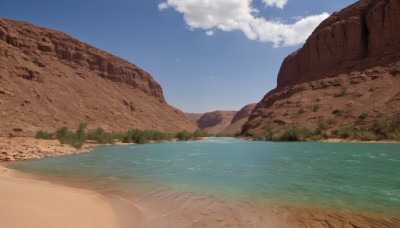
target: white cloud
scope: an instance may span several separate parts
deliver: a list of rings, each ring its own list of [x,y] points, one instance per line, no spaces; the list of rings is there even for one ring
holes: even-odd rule
[[[283,9],[283,7],[287,4],[288,0],[262,0],[263,4],[264,2],[266,6],[274,6],[278,8]]]
[[[164,2],[162,4],[161,2],[158,6],[159,10],[162,10],[160,11],[167,9],[168,8],[168,4]]]
[[[274,45],[274,47],[285,46],[290,46],[299,44],[304,42],[309,36],[312,32],[320,23],[330,15],[327,13],[323,13],[323,14],[311,16],[306,17],[299,20],[293,24],[285,24],[278,21],[268,21],[264,19],[260,18],[256,18],[251,22],[250,22],[252,30],[258,35],[257,40],[264,42],[272,42]]]
[[[157,6],[161,10],[171,8],[183,14],[184,19],[190,30],[199,29],[205,29],[207,35],[213,35],[216,29],[227,32],[238,30],[243,32],[249,39],[264,42],[272,42],[275,47],[295,45],[303,43],[320,22],[329,16],[328,12],[319,15],[315,15],[302,18],[292,24],[288,24],[278,21],[268,20],[264,18],[254,16],[259,10],[252,7],[252,0],[166,0]],[[287,2],[287,0],[262,0],[267,5],[271,4],[279,8],[283,7]]]

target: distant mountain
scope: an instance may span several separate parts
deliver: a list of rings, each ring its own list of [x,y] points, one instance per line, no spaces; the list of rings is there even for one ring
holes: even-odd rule
[[[74,129],[81,122],[89,123],[89,128],[102,127],[107,130],[125,130],[131,128],[150,129],[168,132],[174,132],[182,130],[192,131],[196,128],[181,111],[169,105],[165,101],[161,87],[149,74],[133,64],[75,39],[61,32],[39,27],[27,23],[4,19],[0,20],[0,135],[16,134],[31,135],[39,129],[52,130],[65,125]]]
[[[211,134],[215,134],[220,133],[226,128],[229,126],[234,116],[237,112],[235,111],[215,111],[213,112],[208,112],[203,114],[199,120],[198,118],[197,124],[198,128],[202,129],[206,131]]]
[[[399,130],[400,126],[400,0],[362,0],[332,15],[320,24],[308,39],[302,48],[286,57],[281,67],[277,80],[277,87],[269,92],[265,96],[257,105],[243,128],[243,133],[263,133],[268,125],[276,130],[295,125],[312,128],[323,127],[329,127],[333,130],[349,124],[355,128],[373,130],[376,126],[378,118],[388,118]]]
[[[194,124],[197,126],[197,122],[201,117],[204,114],[202,113],[184,113],[187,118]]]
[[[221,132],[224,133],[229,133],[231,134],[236,133],[240,133],[244,124],[246,123],[249,117],[254,109],[256,105],[257,104],[249,104],[244,107],[239,111],[236,113],[232,120],[230,125]]]
[[[190,119],[197,125],[199,129],[202,129],[206,131],[211,134],[220,134],[218,133],[229,134],[240,133],[243,125],[248,119],[256,104],[249,104],[244,107],[239,111],[223,111],[217,110],[219,111],[208,112],[203,114],[195,113],[184,113]]]

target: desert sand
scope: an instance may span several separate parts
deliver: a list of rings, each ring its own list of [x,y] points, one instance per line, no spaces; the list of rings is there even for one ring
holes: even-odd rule
[[[117,215],[116,211],[106,198],[97,193],[91,191],[61,186],[46,182],[28,178],[13,170],[0,166],[0,227],[14,228],[15,227],[47,228],[64,227],[79,228],[102,227],[107,228],[120,227],[124,227],[123,222]],[[140,216],[132,216],[135,218],[140,218]]]

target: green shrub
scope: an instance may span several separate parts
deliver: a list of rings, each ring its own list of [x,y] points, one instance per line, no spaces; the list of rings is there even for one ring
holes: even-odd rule
[[[208,135],[207,131],[201,130],[200,129],[196,130],[193,134],[194,139],[195,138],[198,138],[207,137]],[[228,134],[231,135],[235,135],[233,134]]]
[[[295,127],[291,127],[293,128],[285,128],[282,132],[277,135],[274,135],[273,137],[274,141],[298,141],[300,140],[300,136],[297,128]]]
[[[41,131],[37,131],[35,137],[35,138],[40,139],[53,139],[53,134],[46,131],[39,130]]]
[[[337,133],[337,136],[341,138],[347,139],[348,138],[354,138],[355,132],[355,126],[353,125],[346,125],[348,126],[344,126],[339,129]]]
[[[323,120],[323,121],[318,122],[318,125],[315,131],[315,134],[320,134],[324,131],[329,128],[330,125],[329,125],[327,121]]]
[[[355,131],[354,135],[354,139],[359,139],[363,141],[372,141],[377,140],[380,138],[377,135],[371,132],[367,131]]]
[[[175,137],[181,140],[194,140],[203,137],[205,137],[209,134],[205,131],[201,130],[197,130],[193,133],[185,131],[180,132],[175,134],[159,132],[160,131],[144,130],[132,129],[125,132],[118,133],[114,132],[106,132],[103,128],[98,128],[93,131],[86,132],[86,124],[80,124],[75,132],[70,131],[67,127],[60,128],[53,134],[43,131],[38,131],[36,135],[37,138],[51,138],[55,137],[57,139],[63,144],[69,144],[77,148],[81,148],[81,147],[87,140],[91,140],[101,144],[111,144],[120,139],[124,143],[132,143],[132,142],[141,144],[151,142],[149,141],[154,141],[171,140]]]
[[[66,137],[67,137],[69,131],[67,127],[63,127],[59,129],[56,132],[56,138],[60,140]]]
[[[85,140],[85,129],[87,125],[88,124],[82,123],[81,123],[76,131],[77,138],[80,140]]]
[[[156,141],[171,140],[177,135],[182,138],[186,138],[186,134],[191,135],[189,136],[193,137],[194,133],[190,133],[186,131],[175,134],[165,133],[157,131],[149,130],[143,130],[133,129],[128,131],[121,134],[120,138],[121,138],[123,143],[137,143],[142,144],[147,143],[151,141]],[[204,134],[199,132],[198,132],[195,134]]]
[[[192,133],[187,131],[182,131],[175,134],[175,138],[176,138],[181,141],[194,140],[196,140],[203,137],[207,137],[208,135],[209,134],[205,131],[201,130],[196,130],[196,131]],[[233,134],[228,133],[226,134],[221,133],[214,136],[219,137],[231,137]]]
[[[281,135],[279,134],[274,134],[271,140],[271,141],[278,142],[279,141],[283,141],[281,139]]]
[[[178,132],[175,136],[178,140],[186,141],[192,138],[193,138],[193,134],[187,131],[180,131],[182,132]]]
[[[286,128],[279,134],[273,136],[272,139],[274,141],[302,141],[310,138],[313,134],[311,130],[305,127],[292,126],[294,127]]]
[[[316,104],[312,106],[312,110],[313,112],[317,112],[320,108],[321,107],[317,104]]]
[[[329,118],[331,119],[327,119],[326,122],[329,126],[336,124],[338,122],[333,118]]]
[[[122,134],[122,142],[125,143],[131,143],[133,142],[132,138],[132,134],[131,130],[128,131]]]
[[[112,144],[118,139],[122,139],[122,135],[114,132],[105,132],[105,130],[101,128],[98,128],[94,131],[89,131],[86,136],[87,140],[92,140],[98,142],[96,143],[105,144]]]
[[[387,134],[387,139],[394,140],[400,140],[400,132],[396,130],[397,131],[395,131],[388,133]]]
[[[318,121],[318,125],[314,132],[315,135],[320,135],[325,133],[325,131],[333,125],[336,124],[336,120],[332,118],[324,120],[323,120],[319,122]]]
[[[309,128],[297,126],[287,127],[282,130],[277,134],[273,134],[273,129],[269,124],[265,129],[265,134],[254,135],[250,135],[253,139],[258,140],[286,141],[302,141],[309,140],[318,141],[323,139],[332,138],[355,139],[355,140],[372,141],[384,139],[400,140],[400,130],[394,130],[393,120],[389,118],[380,118],[379,121],[377,119],[377,125],[379,125],[381,130],[385,132],[384,134],[378,134],[372,131],[364,129],[357,128],[355,124],[347,125],[342,127],[337,130],[333,131],[326,131],[329,127],[336,123],[336,120],[332,119],[323,120],[318,123],[318,127],[314,130],[310,130]],[[360,118],[366,118],[367,114],[362,114]]]
[[[312,138],[309,138],[313,141],[319,141],[325,138],[323,135],[319,134],[316,134],[310,137]]]
[[[391,117],[383,116],[378,118],[377,118],[376,122],[377,132],[381,134],[385,134],[390,133],[393,127],[393,119]]]
[[[265,140],[269,141],[272,140],[273,136],[274,136],[272,124],[271,126],[270,124],[266,126],[265,129]]]
[[[157,131],[147,130],[143,130],[133,129],[119,135],[119,138],[123,140],[121,141],[124,143],[133,143],[131,142],[142,144],[152,141],[171,140],[173,137],[173,135],[168,133],[164,133]]]
[[[362,124],[367,117],[368,117],[369,113],[368,112],[364,112],[358,116],[355,122],[357,125]]]
[[[354,126],[356,125],[348,125],[341,128],[340,128],[337,134],[337,135],[339,138],[350,139],[358,139],[363,141],[380,140],[382,137],[379,136],[370,131],[358,129]]]
[[[335,93],[334,96],[335,98],[344,96],[347,92],[347,88],[345,87],[341,87],[339,91],[340,92]]]
[[[82,147],[86,140],[85,137],[85,132],[86,124],[80,124],[76,132],[69,131],[67,127],[63,127],[57,130],[56,133],[56,138],[63,144],[69,144],[78,149]]]

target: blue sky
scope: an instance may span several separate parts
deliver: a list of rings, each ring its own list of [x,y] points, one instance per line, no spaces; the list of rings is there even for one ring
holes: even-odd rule
[[[186,112],[204,112],[216,110],[237,110],[249,103],[258,102],[270,90],[276,86],[276,77],[283,59],[289,54],[301,47],[303,41],[317,24],[328,15],[355,2],[354,0],[319,1],[311,0],[112,0],[85,1],[81,0],[58,1],[52,0],[0,0],[0,17],[25,21],[30,23],[64,32],[82,41],[132,62],[150,73],[161,85],[168,103]]]

